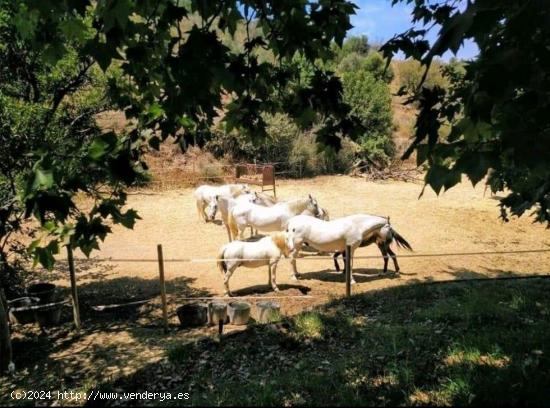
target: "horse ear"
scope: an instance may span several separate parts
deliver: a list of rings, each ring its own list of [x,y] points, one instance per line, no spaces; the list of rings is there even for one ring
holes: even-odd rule
[[[311,194],[308,194],[310,200],[312,200],[312,198]]]
[[[216,195],[215,198],[217,202],[219,199],[219,195]]]

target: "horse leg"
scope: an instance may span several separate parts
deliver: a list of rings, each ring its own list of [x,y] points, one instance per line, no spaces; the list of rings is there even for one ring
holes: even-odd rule
[[[227,296],[232,296],[232,294],[229,288],[229,286],[228,282],[234,271],[238,265],[237,263],[233,263],[227,270],[224,274],[224,283],[225,291],[224,295]]]
[[[389,246],[388,246],[387,250],[390,255],[392,258],[394,265],[395,269],[395,273],[398,274],[400,270],[397,260],[396,255]]]
[[[223,224],[225,225],[228,236],[229,242],[232,242],[232,238],[230,229],[227,223]]]
[[[350,263],[350,275],[351,279],[350,280],[351,284],[355,285],[356,283],[356,282],[353,276],[353,263],[355,248],[352,247],[350,253],[351,260]],[[344,258],[345,260],[345,256],[344,254]]]
[[[333,256],[333,259],[336,272],[340,272],[340,267],[337,260],[338,256],[342,254],[339,252],[335,252]]]
[[[242,228],[241,225],[238,225],[239,233],[239,240],[245,240],[244,234],[246,229],[246,225],[245,224]]]
[[[296,281],[297,281],[299,277],[299,272],[298,274],[296,263],[296,259],[298,255],[300,248],[301,250],[301,244],[300,246],[295,248],[295,249],[292,253],[291,262],[293,270],[293,275],[292,279]]]
[[[199,219],[206,221],[206,215],[204,211],[204,202],[201,198],[200,200],[196,200],[196,204],[197,212],[199,216]]]
[[[271,269],[271,264],[269,265],[270,275],[271,286],[274,292],[279,292],[279,290],[276,283],[276,272],[278,260],[273,263],[273,264]]]
[[[388,249],[385,243],[381,244],[378,244],[378,248],[379,248],[382,254],[384,261],[384,267],[383,272],[384,274],[387,273],[388,257]]]

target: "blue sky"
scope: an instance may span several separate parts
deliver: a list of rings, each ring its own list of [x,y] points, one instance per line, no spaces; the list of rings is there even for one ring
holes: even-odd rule
[[[352,16],[351,21],[354,27],[349,31],[348,35],[365,35],[369,38],[370,42],[383,43],[395,35],[404,31],[411,27],[411,12],[413,8],[412,4],[399,3],[392,7],[391,0],[352,0],[360,8],[356,11],[356,15]],[[475,57],[478,51],[476,46],[472,41],[464,44],[457,54],[457,57],[467,59]],[[436,38],[437,32],[437,27],[434,27],[429,37],[432,42]],[[447,53],[442,58],[447,60],[454,55],[451,53]]]

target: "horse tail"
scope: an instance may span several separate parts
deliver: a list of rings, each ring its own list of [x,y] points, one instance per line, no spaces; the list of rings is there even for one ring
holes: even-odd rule
[[[391,233],[392,231],[393,238],[398,246],[401,248],[411,251],[413,251],[412,247],[411,246],[405,239],[405,238],[392,228],[391,229]]]
[[[219,253],[217,259],[217,264],[218,268],[222,274],[224,276],[227,271],[227,265],[224,259],[225,249],[226,251],[225,245]]]
[[[228,214],[228,226],[233,239],[237,239],[238,237],[239,231],[237,223],[233,215],[233,211],[231,209]]]

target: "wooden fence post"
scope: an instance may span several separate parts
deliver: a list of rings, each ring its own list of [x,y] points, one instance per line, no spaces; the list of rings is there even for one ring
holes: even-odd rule
[[[345,256],[345,268],[346,290],[346,297],[350,297],[351,293],[351,247],[352,246],[346,245]]]
[[[164,332],[167,333],[168,331],[168,317],[167,308],[166,293],[165,284],[164,267],[162,245],[158,243],[157,247],[159,268],[160,284],[161,296],[163,317],[164,323]]]
[[[9,370],[10,364],[12,361],[12,350],[10,329],[8,321],[8,316],[7,303],[4,292],[4,288],[0,287],[0,377],[7,371]]]
[[[79,331],[81,328],[81,323],[79,305],[77,290],[75,269],[72,248],[69,243],[67,246],[67,254],[71,286],[71,290],[73,309],[73,317],[76,330]]]

